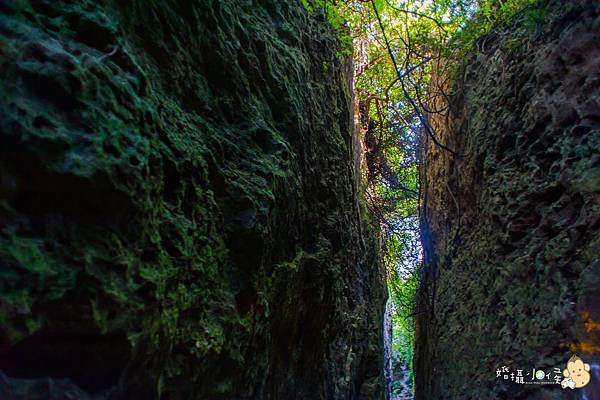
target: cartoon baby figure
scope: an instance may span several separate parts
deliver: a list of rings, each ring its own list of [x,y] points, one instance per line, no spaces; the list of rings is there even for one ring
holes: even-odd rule
[[[590,364],[584,363],[582,359],[576,355],[573,355],[567,363],[567,368],[562,372],[565,378],[560,385],[564,388],[568,387],[572,389],[585,387],[589,383],[590,379]]]

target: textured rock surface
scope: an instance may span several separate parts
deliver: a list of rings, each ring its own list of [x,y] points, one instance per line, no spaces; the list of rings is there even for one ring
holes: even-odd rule
[[[427,312],[418,316],[415,368],[417,399],[529,399],[598,398],[600,380],[596,371],[600,362],[600,302],[600,232],[600,21],[597,1],[553,2],[542,12],[543,25],[531,24],[531,14],[524,13],[517,24],[505,33],[479,40],[477,54],[467,63],[461,80],[455,87],[450,120],[432,118],[441,140],[463,156],[457,158],[426,141],[423,170],[425,207],[423,225],[426,271],[419,304]],[[574,351],[593,367],[596,375],[586,390],[563,390],[558,386],[519,385],[496,379],[496,369],[503,365],[516,369],[563,369]]]
[[[55,398],[83,398],[83,392],[100,398],[243,399],[376,399],[382,397],[382,316],[386,296],[378,261],[378,244],[361,218],[354,186],[351,103],[348,86],[349,68],[339,56],[333,33],[322,16],[308,13],[297,1],[90,1],[26,0],[0,3],[0,365],[3,395],[21,398],[28,392],[50,387]]]

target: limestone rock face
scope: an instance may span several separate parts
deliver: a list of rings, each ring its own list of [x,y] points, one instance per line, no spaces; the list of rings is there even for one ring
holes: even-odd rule
[[[560,399],[575,395],[557,385],[522,385],[496,378],[496,370],[504,365],[515,369],[562,370],[574,352],[596,369],[599,363],[600,233],[600,7],[593,1],[549,1],[545,6],[522,13],[508,30],[479,40],[478,50],[461,71],[453,89],[450,119],[431,118],[441,141],[459,154],[454,156],[425,139],[423,167],[424,187],[423,237],[426,269],[420,295],[420,311],[417,320],[415,367],[417,399]],[[598,380],[576,394],[594,399],[600,391]]]
[[[352,104],[348,83],[351,71],[325,18],[316,11],[309,14],[300,1],[190,0],[100,1],[25,0],[0,2],[0,359],[0,398],[35,398],[36,393],[51,393],[45,398],[236,399],[376,399],[383,397],[382,322],[386,294],[378,256],[379,247],[357,200],[352,142]]]

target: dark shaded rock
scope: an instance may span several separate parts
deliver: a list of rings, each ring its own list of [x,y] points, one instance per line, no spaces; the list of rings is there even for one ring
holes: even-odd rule
[[[528,385],[495,378],[498,367],[562,372],[574,352],[596,369],[600,363],[598,323],[600,319],[598,275],[600,271],[600,239],[598,220],[600,213],[600,121],[595,117],[593,104],[600,98],[598,87],[600,67],[600,9],[594,1],[551,1],[517,15],[515,24],[486,44],[486,52],[475,53],[463,69],[461,83],[455,83],[449,123],[432,116],[440,140],[463,156],[456,157],[436,147],[429,139],[425,139],[423,237],[426,268],[419,298],[421,314],[417,316],[415,360],[416,399],[553,399],[596,398],[600,390],[598,381],[579,391],[564,390],[558,385]],[[531,23],[532,15],[541,15],[541,23]]]
[[[4,372],[3,398],[33,398],[45,390],[50,398],[74,398],[265,399],[377,399],[383,397],[382,322],[386,294],[379,262],[379,245],[368,224],[354,188],[352,107],[348,84],[351,68],[338,55],[339,45],[323,14],[309,14],[299,2],[293,1],[90,1],[30,0],[0,4],[0,296],[0,367]]]
[[[5,399],[49,400],[92,400],[92,398],[85,393],[76,385],[71,382],[67,379],[54,379],[50,378],[38,379],[17,379],[9,377],[0,372],[0,398]]]

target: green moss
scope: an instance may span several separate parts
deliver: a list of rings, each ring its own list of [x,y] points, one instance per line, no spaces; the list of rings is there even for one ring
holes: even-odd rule
[[[104,357],[115,372],[130,366],[125,383],[133,392],[172,398],[256,398],[283,388],[314,398],[336,382],[339,374],[325,371],[346,371],[338,392],[348,394],[368,378],[378,387],[379,306],[385,293],[355,299],[361,312],[350,312],[346,296],[381,288],[375,248],[361,249],[351,187],[350,100],[336,33],[318,13],[310,15],[296,2],[271,1],[259,8],[242,1],[194,3],[174,0],[119,2],[12,2],[2,21],[7,27],[1,60],[7,72],[0,101],[0,208],[0,254],[1,334],[13,345],[24,338],[51,330],[99,338],[119,338]],[[331,346],[356,352],[348,368],[331,353]],[[124,361],[110,352],[123,344],[129,357]],[[318,375],[320,384],[295,388],[296,382],[312,382]],[[360,332],[345,331],[349,317]],[[315,355],[317,361],[300,360],[305,351]],[[364,377],[357,372],[366,370],[374,376]]]
[[[585,112],[582,105],[570,106],[570,101],[588,90],[570,82],[586,81],[577,68],[558,68],[567,58],[576,65],[593,42],[578,43],[594,29],[589,4],[566,5],[554,0],[541,14],[519,14],[512,29],[499,33],[495,41],[500,51],[478,53],[468,61],[464,83],[456,84],[455,113],[450,115],[446,129],[437,132],[466,156],[449,160],[433,146],[426,148],[425,193],[428,193],[424,223],[433,239],[425,247],[427,264],[421,289],[420,306],[429,311],[418,318],[416,362],[417,392],[426,397],[485,398],[532,396],[528,387],[494,380],[488,374],[504,364],[514,369],[535,365],[539,370],[563,366],[573,350],[573,341],[590,340],[581,324],[580,312],[591,304],[593,279],[587,274],[596,263],[589,250],[597,247],[596,233],[590,227],[597,208],[588,184],[585,171],[591,171],[593,144],[570,133],[586,133],[590,139],[597,129],[578,117]],[[557,389],[536,387],[536,395],[551,398]],[[461,380],[465,371],[474,371],[468,381]],[[553,95],[549,97],[546,87],[553,87]]]

